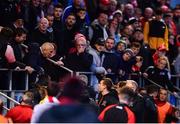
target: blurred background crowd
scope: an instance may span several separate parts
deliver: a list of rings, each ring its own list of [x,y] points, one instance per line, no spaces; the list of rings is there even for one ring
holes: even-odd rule
[[[179,110],[167,101],[168,93],[178,98],[179,85],[171,78],[173,74],[179,81],[180,71],[180,1],[176,0],[0,0],[0,69],[26,70],[29,76],[28,83],[30,90],[23,95],[19,105],[13,108],[6,114],[6,118],[2,116],[2,121],[9,122],[74,122],[122,122],[126,123],[143,122],[178,122]],[[14,90],[22,90],[25,86],[23,74],[14,73],[12,86]],[[0,90],[6,90],[9,88],[8,79],[8,73],[0,72]],[[81,72],[82,74],[75,78],[70,78],[69,71],[74,73]],[[145,79],[145,84],[140,84],[139,77]],[[156,86],[151,84],[156,82]],[[173,101],[172,104],[177,105]],[[90,73],[90,75],[85,74]]]

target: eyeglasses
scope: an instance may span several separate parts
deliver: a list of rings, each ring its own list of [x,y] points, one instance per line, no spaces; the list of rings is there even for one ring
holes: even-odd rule
[[[85,47],[87,45],[85,44],[76,44],[76,46],[80,46]]]

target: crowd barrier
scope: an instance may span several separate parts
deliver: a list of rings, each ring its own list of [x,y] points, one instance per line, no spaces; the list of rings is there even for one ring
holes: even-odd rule
[[[0,73],[3,72],[7,75],[7,77],[8,89],[4,90],[0,89],[0,96],[2,96],[11,101],[10,103],[8,102],[7,101],[7,105],[3,107],[6,109],[13,107],[16,104],[18,104],[17,100],[16,102],[12,101],[15,99],[15,94],[17,93],[21,93],[28,90],[29,80],[29,76],[27,71],[23,69],[16,70],[12,69],[0,69]],[[13,83],[14,83],[13,78],[13,74],[17,73],[19,72],[24,73],[24,85],[25,85],[24,89],[18,90],[19,89],[14,89],[13,86],[14,86]],[[92,75],[96,75],[92,72],[74,72],[71,70],[63,66],[62,66],[63,68],[71,73],[71,76],[75,76],[86,75],[87,77],[87,82],[90,82],[91,78]],[[136,77],[136,81],[137,81],[140,87],[144,87],[145,83],[144,78],[142,75],[133,73],[129,75],[129,79],[133,79],[133,77]],[[179,85],[180,81],[180,75],[171,75],[173,81],[175,81],[174,85],[180,93]],[[177,99],[177,103],[176,105],[180,106],[180,99],[176,97]],[[109,73],[108,75],[114,75],[113,73]],[[1,83],[3,83],[1,79],[0,82]]]
[[[151,84],[157,85],[156,86],[160,88],[162,87],[160,86],[156,83],[146,78],[144,78],[142,74],[133,73],[129,75],[129,80],[131,80],[131,79],[136,81],[138,83],[139,87],[143,87],[145,86],[145,82],[147,82],[144,80],[148,80]],[[175,90],[176,89],[178,94],[180,93],[179,84],[180,79],[180,75],[171,75],[172,79],[171,77]],[[173,96],[175,103],[173,105],[179,108],[180,108],[180,97],[179,95],[175,95],[170,91],[168,90],[169,95],[170,93],[168,100],[169,98],[169,102],[171,98],[172,100],[172,96]],[[96,74],[92,73],[94,72],[76,72],[76,74],[74,75],[79,76],[83,75],[87,76],[88,81],[86,82],[91,82],[91,78],[92,80],[91,76]],[[113,75],[113,73],[110,73],[110,75]],[[174,79],[175,77],[175,83],[174,81],[173,77]]]

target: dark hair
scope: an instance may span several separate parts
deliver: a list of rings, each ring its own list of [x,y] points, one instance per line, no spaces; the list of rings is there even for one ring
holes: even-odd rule
[[[66,19],[70,16],[74,16],[76,19],[76,15],[74,13],[70,13],[66,18]]]
[[[84,11],[86,11],[86,7],[81,7],[77,9],[77,12]]]
[[[155,14],[158,15],[162,15],[163,13],[161,9],[162,8],[158,8],[155,10]]]
[[[64,88],[63,88],[61,96],[70,97],[68,98],[74,99],[79,101],[83,99],[81,97],[85,90],[85,86],[83,81],[75,77],[74,77],[72,78],[71,78],[66,81],[65,82]]]
[[[141,48],[141,44],[138,42],[132,42],[131,47],[132,48],[133,47],[141,49],[139,48]]]
[[[22,28],[17,28],[16,30],[15,28],[14,35],[15,36],[21,36],[23,34],[27,34],[28,33],[26,29]]]
[[[60,8],[64,9],[63,5],[60,3],[58,3],[58,4],[54,6],[54,10],[56,8]]]
[[[109,36],[105,41],[105,42],[109,39],[114,41],[115,42],[114,38],[111,36]]]
[[[60,87],[58,83],[54,81],[49,81],[48,83],[47,92],[49,96],[57,96],[60,91]]]
[[[119,88],[121,88],[127,85],[125,84],[128,82],[124,81],[119,81],[117,84]]]
[[[158,92],[158,87],[154,85],[150,85],[146,87],[147,93],[147,94],[151,94],[155,92]]]
[[[13,30],[12,29],[7,27],[3,27],[0,33],[1,41],[6,42],[11,42],[11,41],[13,37]]]
[[[106,87],[108,91],[110,91],[113,85],[113,83],[111,79],[109,78],[104,78],[100,81],[103,81],[103,83]]]

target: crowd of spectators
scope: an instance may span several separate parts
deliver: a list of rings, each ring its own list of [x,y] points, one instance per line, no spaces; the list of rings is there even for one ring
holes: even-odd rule
[[[24,94],[20,105],[13,108],[6,114],[6,118],[2,118],[2,122],[16,122],[20,123],[25,122],[85,122],[132,122],[177,122],[178,110],[167,102],[168,90],[176,96],[177,92],[170,74],[180,75],[180,5],[179,1],[167,0],[7,0],[0,2],[0,68],[17,69],[23,69],[27,71],[29,75],[29,87],[31,90]],[[23,81],[25,77],[21,74],[16,74],[13,78],[13,88],[17,90],[22,90],[24,86]],[[77,78],[72,78],[67,80],[69,72],[60,67],[65,67],[75,72],[93,72],[92,76],[81,75],[81,79]],[[0,89],[4,90],[8,88],[7,78],[8,74],[0,74],[0,85]],[[145,78],[145,87],[139,88],[139,82],[136,83],[137,75]],[[162,87],[160,89],[154,86],[150,86],[153,81]],[[129,80],[129,75],[136,72],[136,76]],[[41,105],[33,106],[40,103]]]

